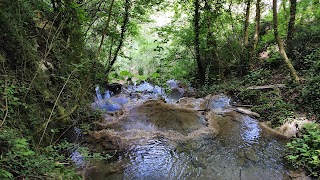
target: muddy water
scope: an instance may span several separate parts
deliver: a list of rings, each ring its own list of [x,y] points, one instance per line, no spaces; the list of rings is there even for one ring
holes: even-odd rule
[[[118,105],[123,111],[121,115],[112,117],[106,116],[104,129],[93,133],[100,144],[105,143],[106,139],[125,151],[121,153],[116,153],[114,157],[107,161],[91,162],[91,166],[86,175],[87,179],[147,179],[218,179],[252,180],[261,179],[289,179],[283,160],[284,143],[271,137],[263,132],[255,119],[232,111],[229,104],[230,100],[224,96],[214,96],[204,99],[183,99],[179,102],[170,104],[148,98],[142,101],[137,98],[128,98],[128,104]],[[148,91],[153,93],[152,88],[148,86]],[[108,101],[101,104],[112,103],[112,102]]]

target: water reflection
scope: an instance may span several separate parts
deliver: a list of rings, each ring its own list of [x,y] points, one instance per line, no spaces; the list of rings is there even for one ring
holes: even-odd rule
[[[129,157],[131,160],[129,164],[125,168],[125,174],[124,178],[127,179],[165,179],[169,177],[170,173],[175,161],[174,157],[175,157],[174,153],[175,153],[173,148],[163,140],[149,140],[145,145],[141,145],[133,147],[130,152]]]
[[[256,138],[253,144],[247,144],[253,139],[249,138],[249,141],[230,138],[229,144],[221,144],[221,139],[208,136],[197,139],[181,142],[173,142],[164,138],[155,138],[146,140],[142,140],[132,146],[128,153],[119,157],[119,160],[126,163],[120,163],[122,167],[117,173],[107,174],[102,178],[96,178],[99,176],[89,176],[93,179],[140,179],[144,180],[173,179],[223,179],[227,180],[232,179],[238,180],[243,179],[252,179],[281,180],[287,178],[286,171],[282,162],[283,144],[271,138],[261,138],[261,136],[247,136]],[[108,169],[108,163],[103,168]],[[237,141],[245,143],[233,143]],[[104,170],[107,172],[111,170]]]

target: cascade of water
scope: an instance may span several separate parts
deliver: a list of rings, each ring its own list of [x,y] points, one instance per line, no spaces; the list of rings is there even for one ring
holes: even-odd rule
[[[98,101],[101,101],[102,99],[102,95],[101,95],[99,86],[98,85],[95,89],[96,93],[96,97]]]
[[[112,95],[113,97],[113,93],[111,91],[107,90],[106,92],[105,90],[104,98],[105,100],[111,98]]]

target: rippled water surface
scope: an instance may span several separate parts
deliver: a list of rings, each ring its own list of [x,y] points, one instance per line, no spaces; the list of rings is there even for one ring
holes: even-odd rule
[[[261,131],[254,120],[248,117],[243,117],[242,121],[230,127],[231,121],[225,124],[231,128],[223,131],[216,138],[208,136],[182,142],[173,142],[163,137],[159,137],[152,139],[142,140],[137,144],[133,144],[127,153],[120,156],[115,160],[115,164],[100,164],[98,170],[88,175],[92,179],[188,179],[257,179],[287,179],[286,171],[282,161],[283,143],[276,140],[261,133]],[[110,172],[110,168],[116,168],[113,166],[120,166],[118,172]]]
[[[219,128],[219,133],[195,135],[191,138],[171,138],[173,134],[181,133],[181,137],[190,137],[190,132],[188,131],[184,134],[176,130],[176,128],[168,128],[156,126],[158,121],[149,119],[159,116],[142,114],[146,119],[140,121],[139,115],[135,111],[134,120],[130,119],[131,124],[124,126],[123,131],[136,129],[140,132],[149,132],[139,139],[131,142],[123,153],[116,154],[111,160],[92,163],[94,168],[87,172],[87,179],[99,180],[100,179],[137,179],[141,180],[174,179],[189,179],[246,180],[254,180],[258,179],[273,180],[289,179],[283,161],[284,142],[277,140],[262,132],[256,120],[244,115],[239,114],[231,118],[225,115],[217,114],[216,117]],[[230,101],[228,98],[222,97],[210,102],[208,109],[213,111],[218,109],[220,110],[228,106]],[[180,121],[178,115],[173,116],[172,120],[167,114],[159,115],[165,117],[168,122],[172,121],[175,126],[179,126]],[[151,92],[153,87],[147,86],[147,90]],[[197,128],[206,128],[202,125]],[[142,123],[144,126],[138,125]]]

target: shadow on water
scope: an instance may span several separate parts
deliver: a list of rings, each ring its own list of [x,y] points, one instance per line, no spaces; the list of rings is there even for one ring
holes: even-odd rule
[[[141,106],[133,107],[127,118],[121,123],[128,123],[123,125],[122,131],[137,129],[142,132],[147,132],[138,140],[132,141],[127,147],[125,153],[120,154],[109,161],[92,162],[92,169],[87,171],[87,179],[143,179],[147,180],[168,179],[198,179],[253,180],[259,179],[264,180],[274,180],[289,179],[287,171],[283,162],[284,142],[275,139],[264,133],[260,128],[257,121],[247,116],[238,114],[231,118],[227,115],[215,114],[216,121],[216,126],[219,126],[219,133],[212,133],[196,134],[189,138],[171,138],[172,134],[180,134],[179,137],[190,137],[191,133],[207,128],[200,116],[195,112],[186,115],[182,115],[177,110],[175,114],[170,113],[169,105],[165,104],[164,111],[152,109],[163,108],[162,106],[153,107],[147,104]],[[230,99],[225,96],[220,96],[209,100],[207,110],[215,113],[215,110],[222,112],[230,106]],[[182,121],[190,116],[199,120],[190,120],[191,124],[187,124],[190,128],[185,128]],[[147,91],[150,93],[154,91],[151,86],[147,85]],[[141,129],[140,123],[147,127]],[[116,103],[122,107],[127,105]]]

